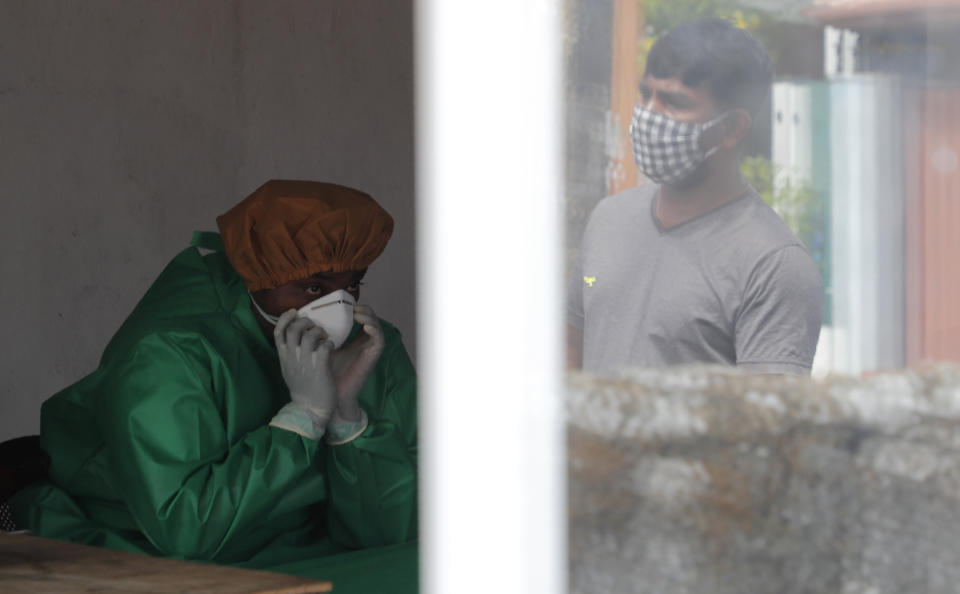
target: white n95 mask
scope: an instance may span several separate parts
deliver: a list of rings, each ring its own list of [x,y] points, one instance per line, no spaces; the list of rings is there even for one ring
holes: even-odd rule
[[[345,341],[349,335],[354,323],[354,308],[356,302],[353,296],[345,290],[337,290],[309,303],[297,311],[298,317],[307,318],[320,327],[324,329],[335,348],[339,348]],[[278,317],[266,314],[251,295],[251,301],[260,314],[271,324],[276,325]]]

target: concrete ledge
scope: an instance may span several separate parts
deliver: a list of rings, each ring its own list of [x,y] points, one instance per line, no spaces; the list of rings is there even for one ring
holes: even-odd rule
[[[568,384],[569,450],[570,592],[705,593],[956,593],[960,586],[960,366],[943,365],[922,371],[879,375],[866,379],[839,378],[820,381],[790,377],[748,376],[727,368],[679,368],[663,371],[630,371],[603,377],[572,375]]]

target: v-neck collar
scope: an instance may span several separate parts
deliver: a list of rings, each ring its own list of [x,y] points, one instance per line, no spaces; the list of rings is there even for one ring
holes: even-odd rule
[[[655,227],[660,235],[671,234],[693,223],[715,214],[721,211],[727,207],[738,203],[754,194],[753,188],[748,188],[742,193],[733,199],[683,222],[677,224],[669,227],[664,227],[661,223],[656,214],[656,210],[660,195],[659,187],[650,200],[650,217]]]

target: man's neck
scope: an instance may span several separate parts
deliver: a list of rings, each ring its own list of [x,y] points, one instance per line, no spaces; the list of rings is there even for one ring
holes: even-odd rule
[[[714,176],[706,178],[703,182],[691,188],[681,189],[662,186],[656,198],[655,214],[661,227],[668,228],[684,223],[736,199],[744,194],[749,187],[737,171],[725,176]]]

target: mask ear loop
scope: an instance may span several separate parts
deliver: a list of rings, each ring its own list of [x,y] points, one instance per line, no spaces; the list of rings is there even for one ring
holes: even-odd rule
[[[256,300],[253,296],[249,290],[247,291],[251,301],[256,309],[266,321],[275,326],[277,323],[279,318],[271,315],[265,312],[259,305]]]
[[[707,122],[703,123],[700,132],[700,136],[697,140],[699,145],[699,138],[702,138],[703,133],[717,126],[725,118],[730,115],[731,111],[725,111]],[[704,152],[704,160],[710,157],[718,151],[722,144],[722,139],[719,143]]]

